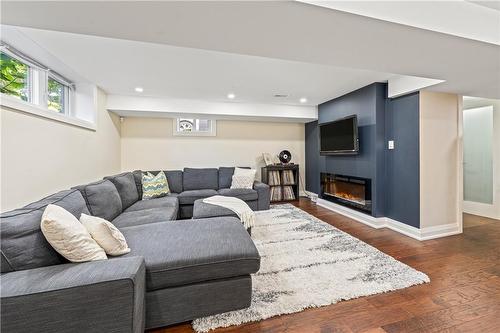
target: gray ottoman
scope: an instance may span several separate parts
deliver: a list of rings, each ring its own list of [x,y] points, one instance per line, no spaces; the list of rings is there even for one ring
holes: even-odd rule
[[[219,206],[206,203],[203,202],[203,199],[198,199],[194,201],[193,210],[193,219],[198,219],[214,217],[230,216],[238,218],[237,214],[230,210],[226,208]],[[251,228],[246,229],[250,235],[251,233]]]

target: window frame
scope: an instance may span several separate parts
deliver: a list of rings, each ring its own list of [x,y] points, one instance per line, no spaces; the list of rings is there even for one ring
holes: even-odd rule
[[[78,118],[73,115],[72,101],[75,93],[75,85],[58,73],[42,65],[23,53],[13,48],[2,41],[0,51],[12,58],[28,66],[28,101],[25,101],[18,97],[3,93],[0,93],[2,106],[48,118],[78,126],[94,130],[96,127],[94,123]],[[48,82],[49,78],[59,83],[63,86],[63,98],[62,113],[48,108]]]
[[[47,109],[50,111],[56,112],[60,114],[69,115],[71,114],[71,104],[70,102],[72,97],[73,91],[71,83],[67,83],[66,81],[61,79],[60,76],[51,71],[47,75],[47,86],[45,90],[46,91],[45,96],[46,96],[45,101],[46,106],[47,104]],[[51,79],[62,85],[63,89],[62,104],[62,112],[58,112],[54,110],[48,108],[49,95],[48,88],[48,81]]]
[[[189,118],[186,116],[187,117],[183,117],[175,118],[173,129],[173,135],[176,136],[216,136],[216,121],[215,119],[203,118]],[[208,120],[210,125],[210,129],[207,131],[201,131],[197,130],[189,131],[181,131],[179,128],[180,124],[181,123],[179,122],[184,119],[192,119],[194,123],[193,125],[199,124],[199,120]]]
[[[0,52],[1,52],[21,63],[27,67],[27,81],[26,79],[28,101],[24,101],[23,99],[19,98],[1,92],[2,97],[5,96],[9,96],[13,98],[19,99],[21,101],[28,103],[34,104],[33,88],[39,84],[35,80],[36,73],[33,73],[33,68],[32,64],[16,54],[12,52],[7,48],[1,47]]]

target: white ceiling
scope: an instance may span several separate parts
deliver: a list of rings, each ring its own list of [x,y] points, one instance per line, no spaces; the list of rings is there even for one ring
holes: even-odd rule
[[[233,101],[242,102],[298,105],[300,98],[306,97],[308,102],[303,105],[316,105],[325,101],[376,81],[384,81],[393,75],[383,73],[251,56],[140,42],[24,28],[15,28],[56,56],[68,66],[76,69],[90,81],[98,85],[109,94],[124,95],[159,96],[187,99],[197,99],[211,101],[228,101],[227,94],[232,92],[237,96]],[[141,95],[134,91],[134,87],[142,87],[144,91]],[[284,98],[275,98],[274,94],[284,94],[289,96]],[[12,28],[4,26],[4,32]]]
[[[386,1],[382,0],[372,1],[335,1],[313,0],[298,0],[301,2],[350,13],[437,32],[500,45],[500,12],[494,9],[500,2],[488,1],[415,1]]]
[[[478,5],[492,9],[499,11],[500,11],[500,1],[496,0],[491,0],[487,1],[468,1],[477,5]]]
[[[121,41],[81,36],[70,38],[64,34],[57,34],[58,38],[66,38],[59,46],[54,34],[33,33],[49,50],[109,91],[129,91],[135,85],[144,85],[147,93],[162,94],[179,94],[172,97],[204,96],[215,99],[232,89],[241,99],[264,103],[273,93],[290,93],[290,103],[304,95],[313,103],[336,97],[341,93],[371,82],[385,79],[392,74],[417,76],[446,80],[431,90],[500,99],[500,46],[493,44],[352,14],[297,2],[120,2],[13,2],[3,1],[2,6],[2,21],[6,24],[128,40]],[[93,70],[101,53],[106,60],[106,74]],[[150,87],[140,81],[154,82]],[[164,45],[142,44],[148,42]]]

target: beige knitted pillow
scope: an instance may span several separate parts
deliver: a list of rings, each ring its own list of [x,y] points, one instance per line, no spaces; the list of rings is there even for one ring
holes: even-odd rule
[[[255,179],[256,171],[255,169],[249,169],[237,168],[236,166],[234,173],[232,177],[232,182],[230,187],[231,189],[242,188],[247,189],[251,189],[253,188],[253,184]]]
[[[71,262],[81,262],[108,259],[104,251],[91,236],[87,230],[78,220],[75,216],[60,206],[49,204],[46,208],[41,219],[41,231],[51,246],[60,254]]]
[[[99,217],[91,216],[85,214],[81,214],[80,221],[90,234],[95,241],[101,246],[108,255],[115,256],[121,255],[131,252],[122,233],[111,223],[106,220]]]

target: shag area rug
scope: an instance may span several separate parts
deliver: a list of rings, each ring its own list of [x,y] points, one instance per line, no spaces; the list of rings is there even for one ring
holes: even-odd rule
[[[290,204],[272,206],[271,210],[257,212],[256,223],[252,230],[252,238],[261,255],[261,269],[252,276],[253,286],[252,303],[249,308],[197,319],[191,323],[196,332],[206,332],[212,329],[261,320],[279,315],[299,312],[307,308],[324,306],[359,297],[396,290],[430,281],[427,275],[400,262],[367,244],[297,208]]]

